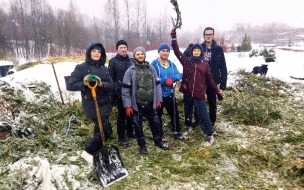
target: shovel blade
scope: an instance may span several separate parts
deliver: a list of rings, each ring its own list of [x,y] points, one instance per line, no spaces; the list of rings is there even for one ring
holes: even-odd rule
[[[107,145],[102,148],[102,149],[95,153],[93,159],[94,165],[94,169],[103,187],[106,187],[121,179],[130,175],[121,159],[118,148],[115,146]]]

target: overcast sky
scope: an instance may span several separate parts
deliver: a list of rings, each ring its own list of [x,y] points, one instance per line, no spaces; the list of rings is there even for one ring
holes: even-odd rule
[[[304,0],[178,0],[179,7],[181,12],[182,18],[183,29],[197,29],[198,25],[205,26],[211,26],[220,30],[229,30],[237,23],[250,23],[251,26],[260,25],[264,23],[278,22],[285,23],[293,27],[304,28]],[[107,0],[74,0],[80,8],[81,12],[89,14],[91,16],[96,16],[100,17],[102,13],[104,4]],[[148,13],[152,16],[157,16],[162,11],[166,9],[170,12],[170,16],[175,18],[176,16],[172,8],[173,7],[169,0],[146,0],[147,2]],[[65,9],[71,0],[48,0],[51,5],[55,8],[60,8]],[[119,1],[122,6],[122,0],[119,0]],[[1,1],[9,1],[7,0],[0,0]]]

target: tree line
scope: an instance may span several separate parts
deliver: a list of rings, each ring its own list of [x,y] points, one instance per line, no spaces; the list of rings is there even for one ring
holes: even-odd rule
[[[8,6],[0,6],[0,59],[16,57],[21,57],[28,60],[32,58],[40,59],[49,56],[60,56],[83,55],[88,44],[95,42],[102,42],[108,52],[115,51],[115,44],[119,39],[124,39],[128,42],[130,50],[140,45],[144,46],[148,49],[156,49],[160,43],[171,41],[169,33],[172,26],[171,19],[167,12],[161,13],[157,18],[153,18],[148,15],[147,8],[145,0],[107,0],[104,7],[101,7],[101,17],[90,18],[88,15],[82,14],[76,4],[71,0],[66,10],[53,10],[47,0],[11,0]]]
[[[10,4],[0,4],[0,59],[12,60],[16,64],[19,58],[24,58],[27,60],[34,58],[39,60],[49,56],[63,56],[84,55],[86,47],[93,42],[102,42],[107,52],[116,52],[115,44],[118,40],[123,39],[127,41],[131,52],[135,47],[142,45],[148,50],[156,49],[160,43],[170,43],[170,37],[169,33],[172,27],[172,21],[167,9],[165,10],[156,17],[151,17],[148,13],[146,0],[106,0],[105,6],[100,8],[100,17],[96,17],[92,18],[80,12],[79,7],[71,0],[66,10],[61,9],[55,10],[50,6],[47,0],[10,0]],[[253,27],[249,24],[237,23],[231,30],[223,32],[216,29],[215,36],[219,45],[226,49],[232,45],[241,43],[243,36],[247,35],[253,42],[269,43],[282,37],[281,34],[286,35],[291,29],[288,25],[279,23],[266,24]],[[190,42],[195,43],[203,42],[202,35],[204,27],[198,26],[197,30],[187,31],[183,31],[179,36],[179,41],[180,47],[187,47]]]

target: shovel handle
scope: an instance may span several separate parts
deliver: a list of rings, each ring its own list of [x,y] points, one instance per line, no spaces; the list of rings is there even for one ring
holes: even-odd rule
[[[105,139],[103,127],[101,118],[99,108],[96,97],[96,90],[95,90],[97,86],[97,80],[92,80],[95,81],[95,85],[94,86],[90,86],[89,82],[86,82],[86,86],[91,89],[91,92],[94,100],[95,106],[98,122],[99,127],[102,141],[103,146],[107,145],[106,144],[106,140]]]
[[[91,86],[89,82],[86,82],[86,87],[87,85],[89,89],[90,87],[92,94],[93,98],[97,97],[96,96],[96,90],[95,90],[97,86],[98,83],[97,80],[94,79],[93,81],[95,81],[95,85],[93,86]]]

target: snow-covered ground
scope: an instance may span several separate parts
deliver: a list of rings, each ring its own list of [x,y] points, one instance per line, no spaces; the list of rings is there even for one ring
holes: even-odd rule
[[[277,61],[268,63],[268,70],[267,77],[274,77],[287,82],[299,82],[304,83],[304,80],[296,80],[289,77],[291,76],[303,78],[304,76],[304,52],[298,52],[279,50],[275,49]],[[60,98],[58,88],[53,70],[51,64],[42,64],[21,71],[0,79],[8,82],[12,85],[28,84],[32,81],[43,81],[50,85],[54,93]],[[254,66],[261,66],[262,64],[266,64],[262,56],[255,57],[249,58],[249,53],[226,53],[225,56],[227,65],[228,73],[234,72],[242,68],[248,70],[246,71],[251,71]],[[74,62],[60,62],[54,65],[56,73],[58,78],[59,84],[61,90],[65,101],[76,99],[80,97],[79,93],[71,92],[66,91],[64,75],[68,77],[78,63]],[[146,60],[150,62],[158,57],[157,49],[152,51],[148,51]],[[179,70],[182,72],[182,67],[172,50],[168,58],[177,64]],[[234,82],[232,75],[228,75],[228,86]],[[0,66],[3,61],[0,61]],[[181,49],[182,52],[185,49]]]

